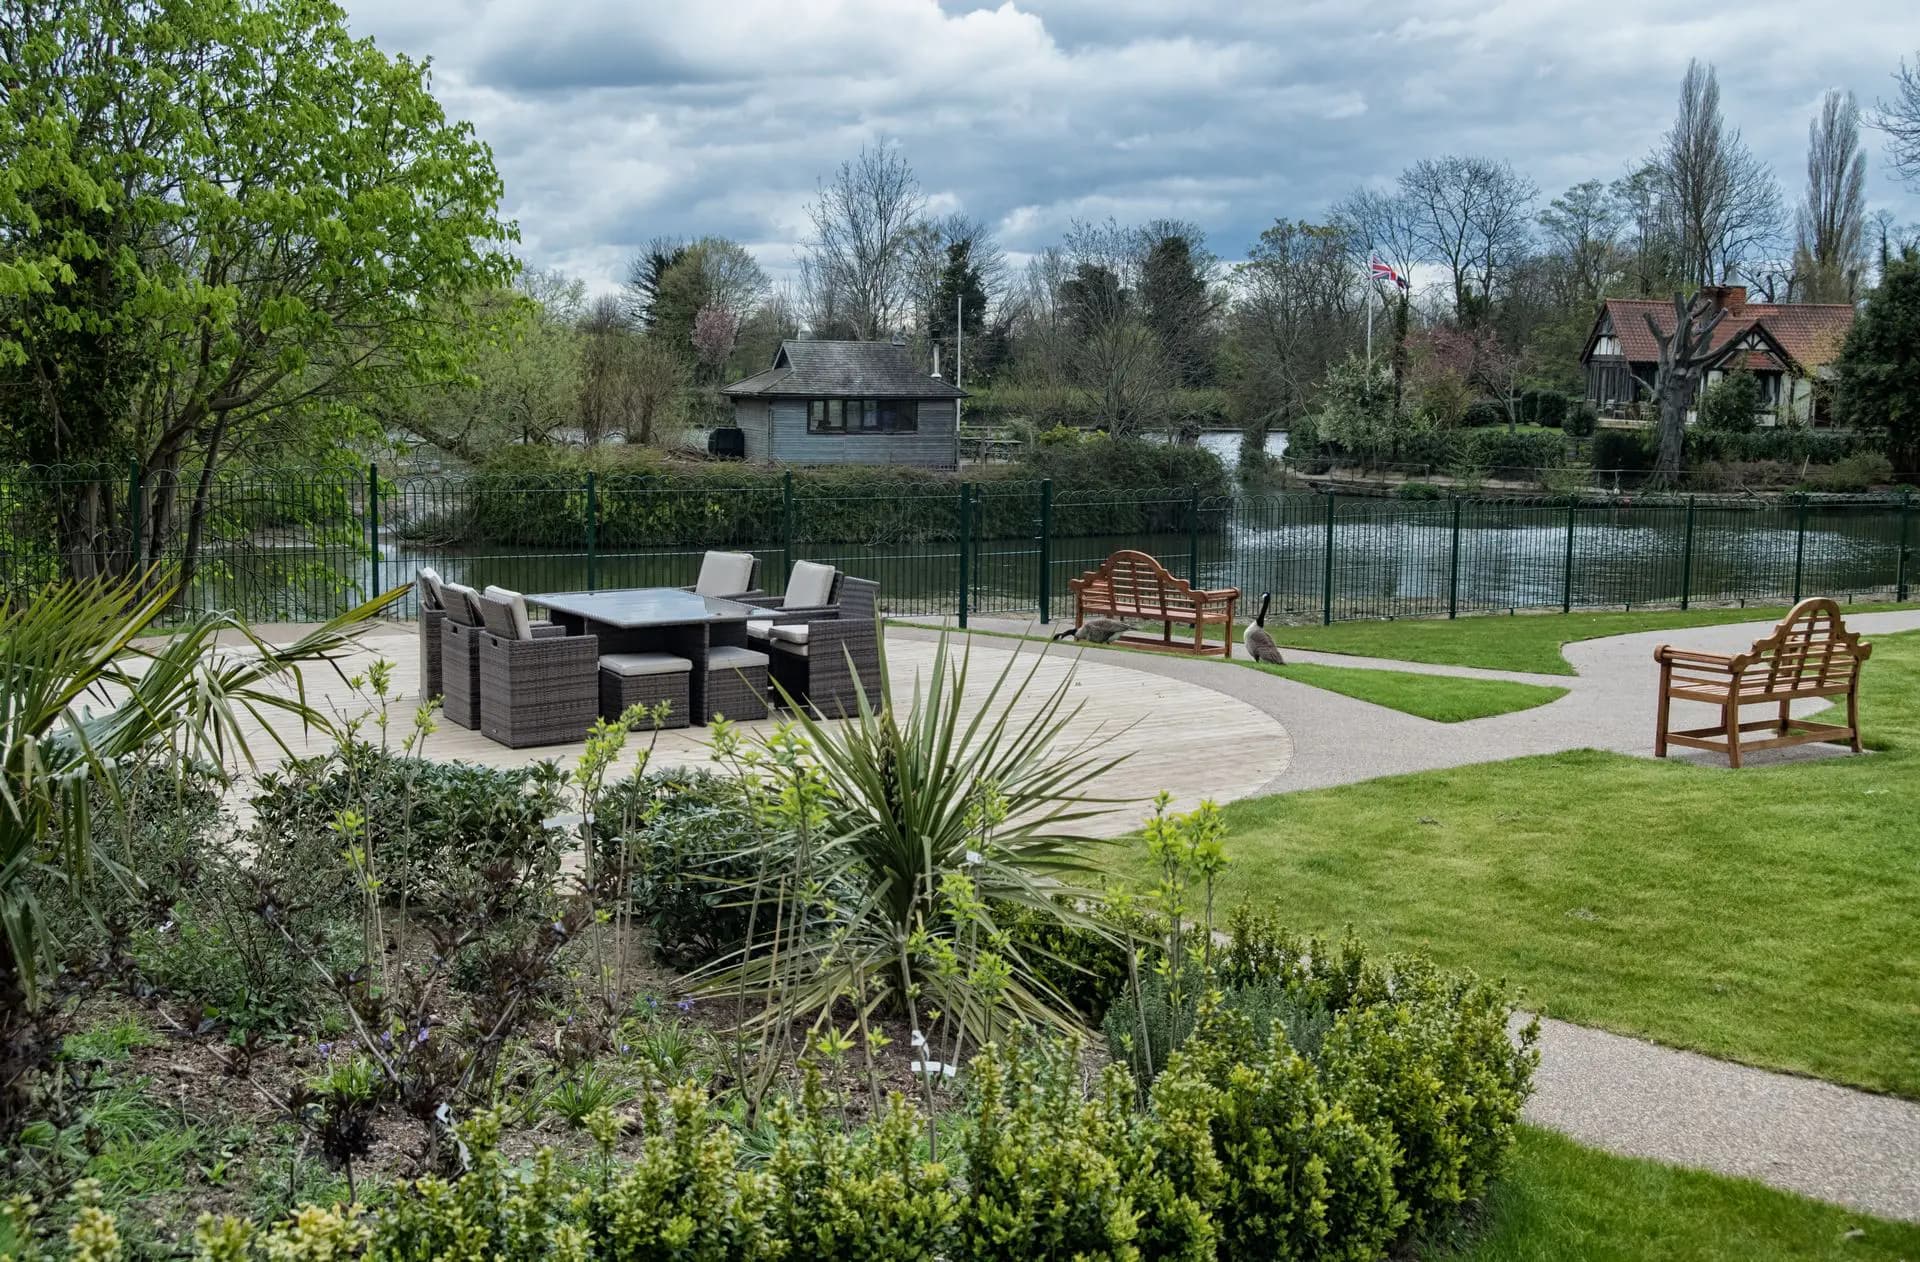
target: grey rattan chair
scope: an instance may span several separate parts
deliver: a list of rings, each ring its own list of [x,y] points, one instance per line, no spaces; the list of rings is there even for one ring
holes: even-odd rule
[[[418,627],[420,662],[420,695],[423,701],[442,694],[442,626],[446,617],[441,579],[433,567],[420,567],[415,581],[419,606]]]
[[[490,739],[514,749],[583,740],[599,711],[599,640],[594,635],[534,637],[524,607],[495,596],[481,596],[480,607],[487,626],[478,633],[479,650],[480,730]]]
[[[653,652],[603,655],[599,660],[599,714],[610,721],[616,720],[630,707],[637,704],[652,706],[664,701],[668,706],[666,718],[657,725],[661,728],[683,728],[690,724],[690,680],[693,664],[690,659],[671,654]]]
[[[464,584],[444,583],[441,590],[445,616],[440,627],[441,691],[443,716],[454,725],[472,730],[480,728],[480,701],[478,648],[481,631],[477,592]]]
[[[839,604],[832,616],[810,616],[803,622],[776,621],[770,629],[771,677],[792,699],[830,719],[857,713],[860,691],[874,704],[880,695],[881,669],[877,605],[878,583],[843,575],[838,584]]]

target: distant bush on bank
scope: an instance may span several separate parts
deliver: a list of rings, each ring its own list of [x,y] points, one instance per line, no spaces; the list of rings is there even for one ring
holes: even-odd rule
[[[468,475],[401,480],[386,500],[390,519],[409,542],[438,545],[578,549],[586,535],[588,472],[594,473],[594,540],[602,550],[687,546],[778,547],[787,531],[786,468],[752,464],[670,460],[638,448],[576,449],[516,446],[502,451]],[[1052,479],[1062,534],[1166,533],[1186,530],[1189,498],[1225,496],[1232,490],[1228,471],[1218,456],[1199,448],[1075,433],[1058,442],[1033,445],[1020,462],[952,473],[899,466],[792,468],[794,539],[807,542],[892,543],[952,540],[959,529],[959,486],[975,486],[972,526],[979,538],[1019,537],[1036,529],[1040,480]],[[1202,528],[1217,529],[1217,513],[1205,513]]]

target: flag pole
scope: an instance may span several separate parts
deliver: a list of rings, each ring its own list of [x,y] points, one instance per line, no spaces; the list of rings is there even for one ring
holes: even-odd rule
[[[1373,355],[1373,332],[1374,314],[1371,300],[1373,290],[1373,286],[1370,279],[1367,289],[1366,357],[1370,368]]]

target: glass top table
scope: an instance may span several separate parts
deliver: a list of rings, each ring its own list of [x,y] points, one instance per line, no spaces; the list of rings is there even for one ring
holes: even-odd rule
[[[525,600],[557,613],[597,624],[624,629],[746,622],[751,617],[778,617],[777,611],[762,610],[736,601],[697,595],[675,587],[587,592],[563,592],[526,595]]]

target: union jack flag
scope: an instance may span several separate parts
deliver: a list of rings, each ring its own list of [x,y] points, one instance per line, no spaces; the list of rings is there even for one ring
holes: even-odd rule
[[[1389,280],[1396,284],[1399,288],[1404,290],[1410,288],[1407,279],[1401,275],[1391,266],[1374,255],[1370,260],[1369,268],[1371,278],[1375,280]]]

